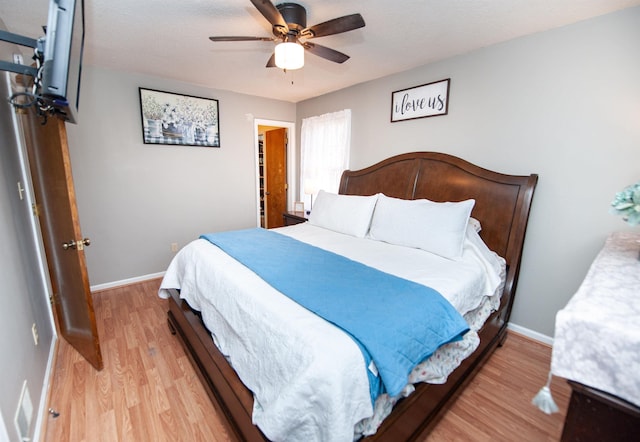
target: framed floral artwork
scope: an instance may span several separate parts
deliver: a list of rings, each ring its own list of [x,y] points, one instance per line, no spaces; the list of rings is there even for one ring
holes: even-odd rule
[[[182,145],[189,146],[220,147],[219,114],[218,100],[160,91],[139,87],[143,135],[144,144]]]

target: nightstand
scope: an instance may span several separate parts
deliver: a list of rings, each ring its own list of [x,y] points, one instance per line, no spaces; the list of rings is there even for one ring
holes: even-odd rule
[[[300,211],[287,211],[283,213],[284,225],[287,226],[298,224],[307,221],[307,218],[304,212]]]

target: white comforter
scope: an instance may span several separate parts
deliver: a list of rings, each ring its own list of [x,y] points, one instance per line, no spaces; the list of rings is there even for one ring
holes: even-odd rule
[[[181,250],[170,264],[161,285],[160,296],[168,297],[167,289],[180,289],[181,296],[194,308],[202,312],[204,322],[213,333],[214,340],[244,383],[254,394],[253,421],[269,439],[277,441],[352,441],[356,423],[373,414],[363,356],[355,343],[339,329],[282,295],[245,267],[205,240],[196,240]],[[444,259],[423,251],[340,234],[305,223],[280,229],[281,233],[337,253],[392,274],[432,287],[440,292],[462,315],[477,308],[483,299],[490,297],[494,306],[500,302],[495,293],[501,282],[500,276],[502,264],[499,257],[488,251],[475,232],[469,227],[463,257],[458,261]]]

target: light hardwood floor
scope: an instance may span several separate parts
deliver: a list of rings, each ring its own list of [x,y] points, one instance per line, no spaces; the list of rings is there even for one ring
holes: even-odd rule
[[[159,279],[94,293],[94,302],[105,367],[98,373],[63,340],[59,341],[50,394],[50,407],[59,412],[59,417],[49,416],[45,422],[45,442],[71,441],[229,441],[225,430],[177,339],[169,333],[166,321],[166,301],[157,297]],[[427,441],[559,441],[570,391],[564,380],[554,379],[552,390],[561,412],[549,417],[531,405],[531,399],[545,382],[550,363],[550,347],[510,332],[504,346],[498,349],[441,420]]]

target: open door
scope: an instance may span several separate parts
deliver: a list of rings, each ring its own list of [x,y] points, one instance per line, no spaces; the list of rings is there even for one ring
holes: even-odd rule
[[[282,227],[284,224],[283,214],[286,210],[287,202],[286,137],[286,128],[280,128],[267,131],[265,134],[264,151],[265,187],[265,204],[266,226],[268,228]]]
[[[98,370],[103,369],[103,363],[97,329],[84,252],[84,247],[90,244],[89,239],[83,237],[81,232],[67,142],[65,123],[57,118],[49,117],[45,125],[42,120],[31,107],[30,110],[21,115],[26,147],[29,159],[36,204],[34,211],[37,216],[41,228],[53,292],[52,305],[59,333],[89,362]]]

